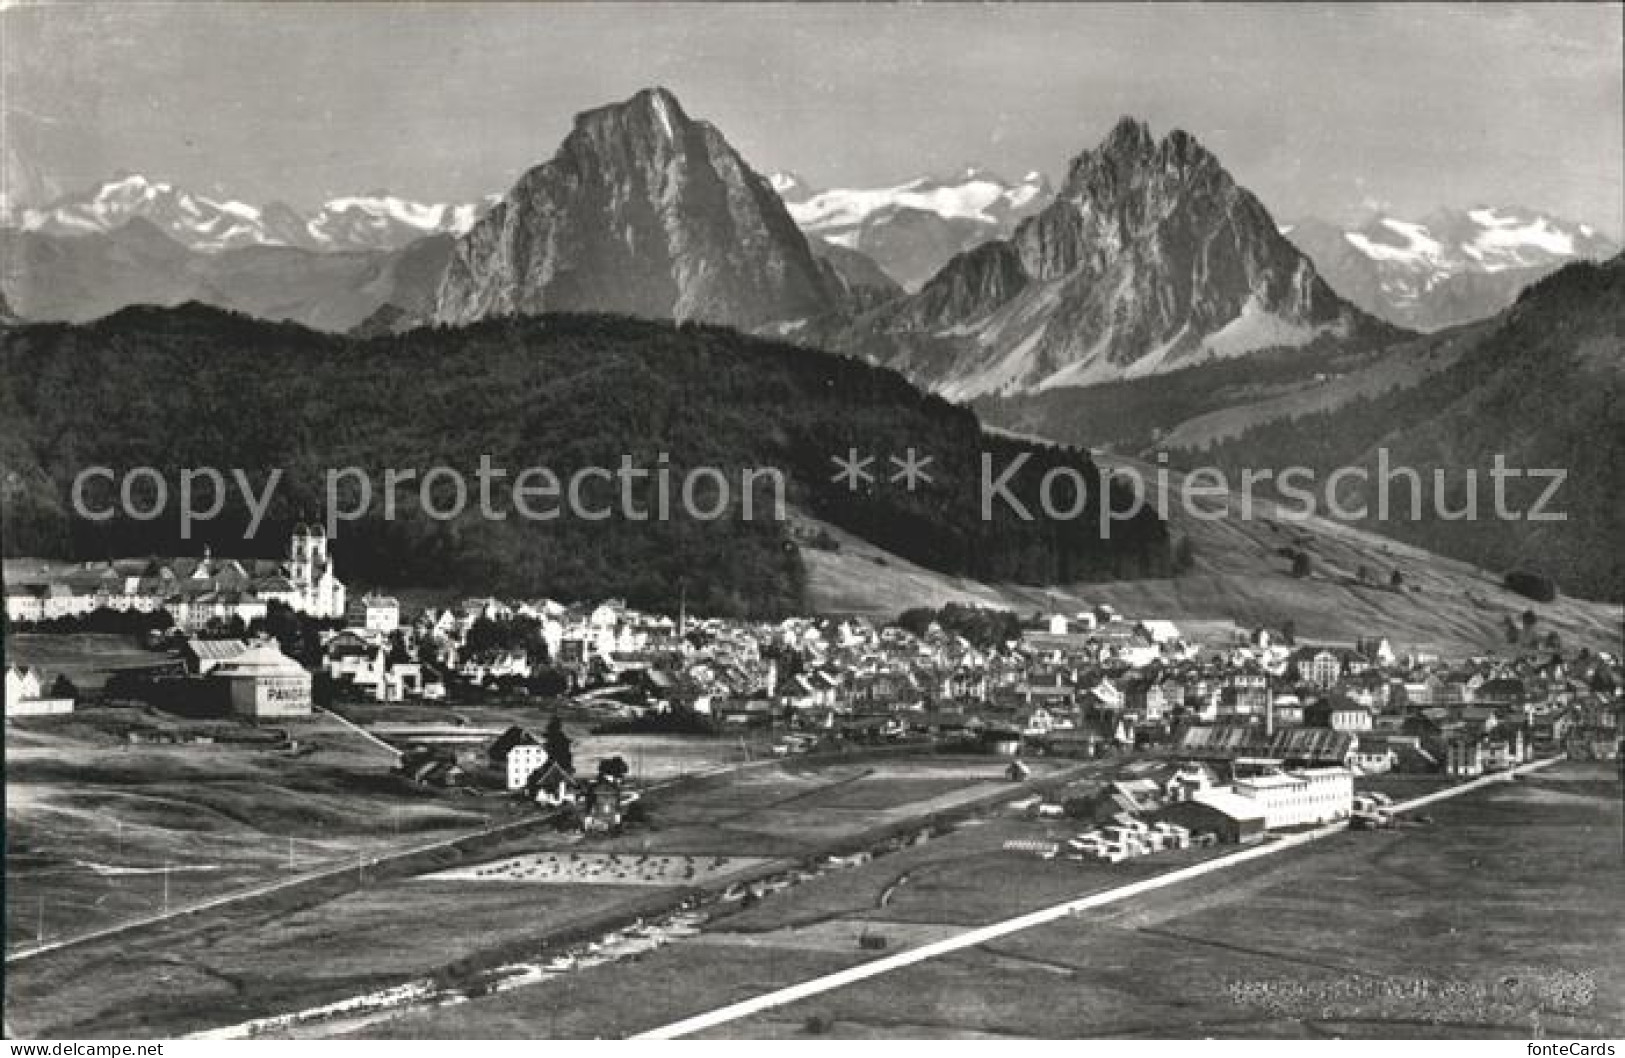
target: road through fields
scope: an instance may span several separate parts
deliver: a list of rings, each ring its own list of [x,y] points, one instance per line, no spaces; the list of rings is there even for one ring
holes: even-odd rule
[[[636,1035],[633,1039],[671,1039],[680,1038],[960,950],[965,949],[1077,913],[1121,901],[1268,856],[1277,855],[1346,829],[1348,824],[1343,822],[1288,836],[1226,856],[984,926],[892,955],[694,1016]],[[1563,758],[1552,758],[1524,765],[1510,772],[1487,776],[1392,806],[1391,812],[1405,812],[1438,801],[1463,795],[1491,783],[1504,782],[1516,775],[1548,766]]]

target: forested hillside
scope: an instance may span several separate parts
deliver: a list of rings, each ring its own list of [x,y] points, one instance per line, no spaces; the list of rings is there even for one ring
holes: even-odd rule
[[[1352,481],[1340,495],[1350,509],[1363,504],[1377,512],[1378,450],[1385,450],[1388,466],[1415,469],[1425,486],[1420,518],[1411,518],[1411,487],[1405,478],[1390,488],[1390,518],[1368,520],[1369,529],[1492,569],[1530,568],[1555,577],[1565,591],[1585,598],[1618,600],[1625,591],[1621,544],[1625,459],[1625,256],[1604,264],[1573,264],[1531,287],[1449,367],[1409,388],[1358,398],[1331,411],[1268,422],[1219,445],[1174,453],[1179,466],[1219,466],[1235,479],[1244,468],[1309,467],[1323,479],[1339,467],[1363,467],[1368,482]],[[1510,470],[1561,470],[1567,476],[1544,506],[1563,520],[1497,518],[1490,472],[1498,455]],[[1528,515],[1546,491],[1548,478],[1524,476],[1507,482],[1508,510]],[[1455,516],[1470,507],[1469,488],[1476,488],[1477,517]],[[1441,499],[1434,497],[1435,471],[1446,486]],[[1468,471],[1476,471],[1476,485],[1468,486]]]
[[[787,526],[772,520],[767,494],[759,494],[754,521],[740,518],[739,497],[719,520],[670,519],[534,520],[482,518],[476,499],[461,518],[439,522],[419,511],[416,481],[397,489],[398,517],[381,518],[383,470],[453,468],[473,487],[482,454],[512,479],[527,467],[546,467],[564,479],[583,466],[667,468],[677,484],[691,467],[715,467],[736,484],[746,468],[778,468],[785,473],[789,503],[932,569],[984,579],[1040,583],[1153,575],[1167,571],[1167,538],[1161,522],[1145,514],[1100,537],[1094,503],[1073,521],[1022,521],[1000,502],[984,522],[979,485],[984,452],[1001,468],[1022,451],[1032,455],[1009,489],[1036,511],[1039,478],[1059,466],[1100,480],[1085,454],[983,437],[973,413],[919,392],[893,371],[721,329],[599,316],[517,318],[368,339],[344,338],[189,305],[174,309],[131,308],[89,325],[42,324],[8,330],[0,341],[0,461],[3,465],[5,554],[89,558],[156,553],[281,554],[293,521],[322,519],[325,473],[362,467],[376,484],[369,518],[342,526],[333,546],[342,576],[356,584],[448,586],[469,592],[550,593],[565,597],[623,596],[640,605],[671,605],[685,589],[692,609],[770,615],[801,606],[805,575]],[[243,540],[246,506],[234,495],[224,515],[182,542],[174,509],[152,521],[89,522],[69,515],[69,489],[80,468],[155,466],[174,490],[182,467],[243,468],[257,486],[274,467],[286,472],[256,540]],[[831,477],[850,448],[872,458],[876,480],[855,492]],[[888,479],[910,448],[932,459],[916,491]],[[588,493],[595,508],[612,503],[619,485],[599,481]]]

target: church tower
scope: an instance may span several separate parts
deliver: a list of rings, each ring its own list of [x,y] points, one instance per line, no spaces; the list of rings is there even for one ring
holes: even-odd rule
[[[310,559],[311,551],[310,546],[311,540],[310,529],[302,523],[294,528],[290,549],[290,559],[289,578],[293,585],[302,592],[306,591],[314,580],[314,572]]]

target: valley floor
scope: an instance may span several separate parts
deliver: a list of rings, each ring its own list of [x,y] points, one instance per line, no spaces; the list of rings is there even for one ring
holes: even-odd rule
[[[1344,833],[1213,875],[1065,918],[718,1027],[711,1035],[740,1037],[1041,1037],[1528,1038],[1532,1036],[1616,1036],[1625,1030],[1625,893],[1618,887],[1620,802],[1607,765],[1563,763],[1510,783],[1495,783],[1426,808],[1431,821],[1391,831]],[[884,937],[895,951],[1174,866],[1202,853],[1183,853],[1115,866],[1039,860],[1001,850],[1002,840],[1043,826],[1006,819],[987,822],[850,871],[823,877],[708,925],[704,933],[633,962],[584,971],[561,981],[374,1025],[363,1034],[394,1037],[618,1036],[642,1031],[889,954],[860,949],[862,936]]]

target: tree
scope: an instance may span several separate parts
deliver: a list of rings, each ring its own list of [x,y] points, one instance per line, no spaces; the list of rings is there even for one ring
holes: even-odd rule
[[[1504,584],[1510,590],[1539,602],[1552,602],[1557,596],[1557,585],[1551,578],[1542,574],[1527,570],[1514,570],[1506,574]]]
[[[1175,545],[1172,558],[1174,572],[1177,574],[1187,572],[1194,568],[1195,562],[1195,554],[1194,547],[1188,536],[1182,536]]]
[[[1405,580],[1401,571],[1396,568],[1391,573],[1389,580],[1390,587],[1395,590],[1402,590],[1405,584]]]
[[[213,617],[208,620],[201,633],[200,638],[207,639],[241,639],[247,636],[248,627],[240,616],[235,614],[228,618]]]
[[[1287,619],[1283,624],[1281,628],[1282,638],[1285,645],[1292,646],[1296,646],[1296,627],[1295,620],[1291,619]]]
[[[64,699],[77,700],[79,693],[74,683],[64,674],[59,674],[50,686],[48,697],[56,699]]]
[[[1313,572],[1313,559],[1306,551],[1299,550],[1293,553],[1292,562],[1292,576],[1300,578],[1306,578],[1311,576]]]
[[[477,657],[504,645],[505,636],[496,622],[482,615],[469,626],[464,638],[464,648],[469,657]]]
[[[407,642],[405,633],[400,629],[396,629],[390,636],[390,647],[387,661],[392,665],[402,665],[412,663],[412,656]]]
[[[1369,566],[1363,564],[1358,567],[1357,574],[1357,579],[1359,583],[1363,585],[1372,583],[1374,578],[1373,573]]]
[[[1531,609],[1526,609],[1521,616],[1521,622],[1524,629],[1533,629],[1538,622],[1538,615]]]
[[[562,721],[555,715],[548,723],[543,736],[543,745],[549,760],[569,775],[574,773],[573,763],[572,742],[565,730]]]
[[[615,756],[600,761],[598,765],[598,774],[600,779],[618,785],[630,774],[630,767],[622,756]]]

